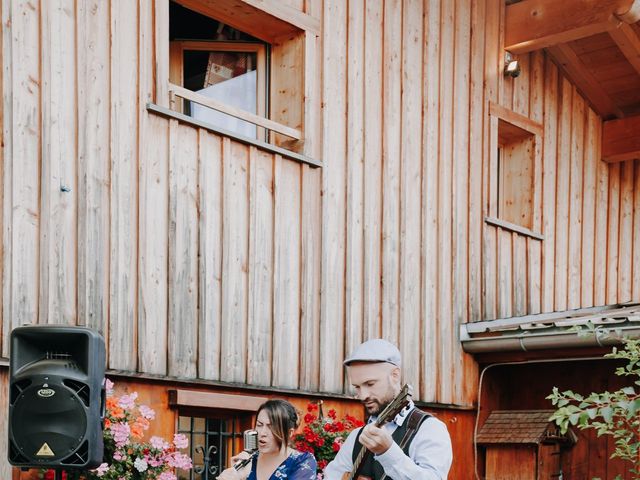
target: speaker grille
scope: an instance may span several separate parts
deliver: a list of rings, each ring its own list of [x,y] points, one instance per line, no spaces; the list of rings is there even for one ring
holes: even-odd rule
[[[84,403],[86,407],[90,407],[90,388],[87,384],[77,381],[69,379],[63,380],[63,384],[76,393],[76,394],[81,400]]]
[[[19,381],[15,382],[11,385],[10,401],[10,405],[14,405],[16,400],[17,400],[24,390],[25,390],[31,385],[32,381],[31,379],[24,379]]]
[[[23,464],[28,463],[28,459],[22,454],[21,454],[19,450],[16,446],[13,441],[10,441],[10,444],[9,459],[11,462],[19,464]]]
[[[86,440],[73,454],[66,458],[59,463],[66,465],[84,465],[88,463],[89,459],[89,452],[88,443]]]
[[[71,456],[86,439],[87,417],[85,410],[81,402],[75,394],[59,386],[51,385],[46,390],[36,384],[25,390],[16,401],[11,417],[10,426],[13,440],[20,454],[35,460],[39,463],[49,463]],[[48,392],[46,398],[39,394],[44,390]]]

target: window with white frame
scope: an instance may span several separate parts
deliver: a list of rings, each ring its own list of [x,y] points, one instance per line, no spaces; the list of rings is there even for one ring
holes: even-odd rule
[[[244,137],[268,142],[295,151],[302,151],[304,109],[305,31],[249,4],[242,7],[241,12],[229,10],[228,2],[218,2],[199,0],[171,0],[169,15],[169,87],[171,108],[219,130]],[[290,11],[292,7],[280,6],[278,8]]]

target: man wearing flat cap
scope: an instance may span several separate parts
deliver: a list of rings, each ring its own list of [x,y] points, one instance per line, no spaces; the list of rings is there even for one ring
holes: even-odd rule
[[[357,456],[363,447],[372,453],[364,457],[357,474],[376,480],[446,480],[452,460],[452,450],[450,436],[444,423],[419,409],[411,402],[391,420],[377,428],[375,424],[378,416],[401,391],[401,356],[397,347],[384,339],[373,339],[360,344],[344,362],[350,381],[356,392],[356,396],[363,404],[370,417],[366,426],[355,430],[350,433],[334,460],[324,470],[324,480],[340,480],[345,472],[352,472]]]

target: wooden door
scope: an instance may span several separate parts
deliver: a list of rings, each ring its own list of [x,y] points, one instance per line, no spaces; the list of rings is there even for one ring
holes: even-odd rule
[[[537,446],[533,445],[489,445],[486,450],[486,480],[537,480],[536,476],[537,472]]]

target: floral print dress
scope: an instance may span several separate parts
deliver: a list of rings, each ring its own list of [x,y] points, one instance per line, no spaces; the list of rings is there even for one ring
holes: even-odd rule
[[[315,458],[309,452],[301,452],[294,450],[276,469],[271,476],[269,480],[316,480],[316,474],[317,464]],[[256,472],[257,464],[257,457],[252,460],[252,468],[247,480],[257,480]]]

